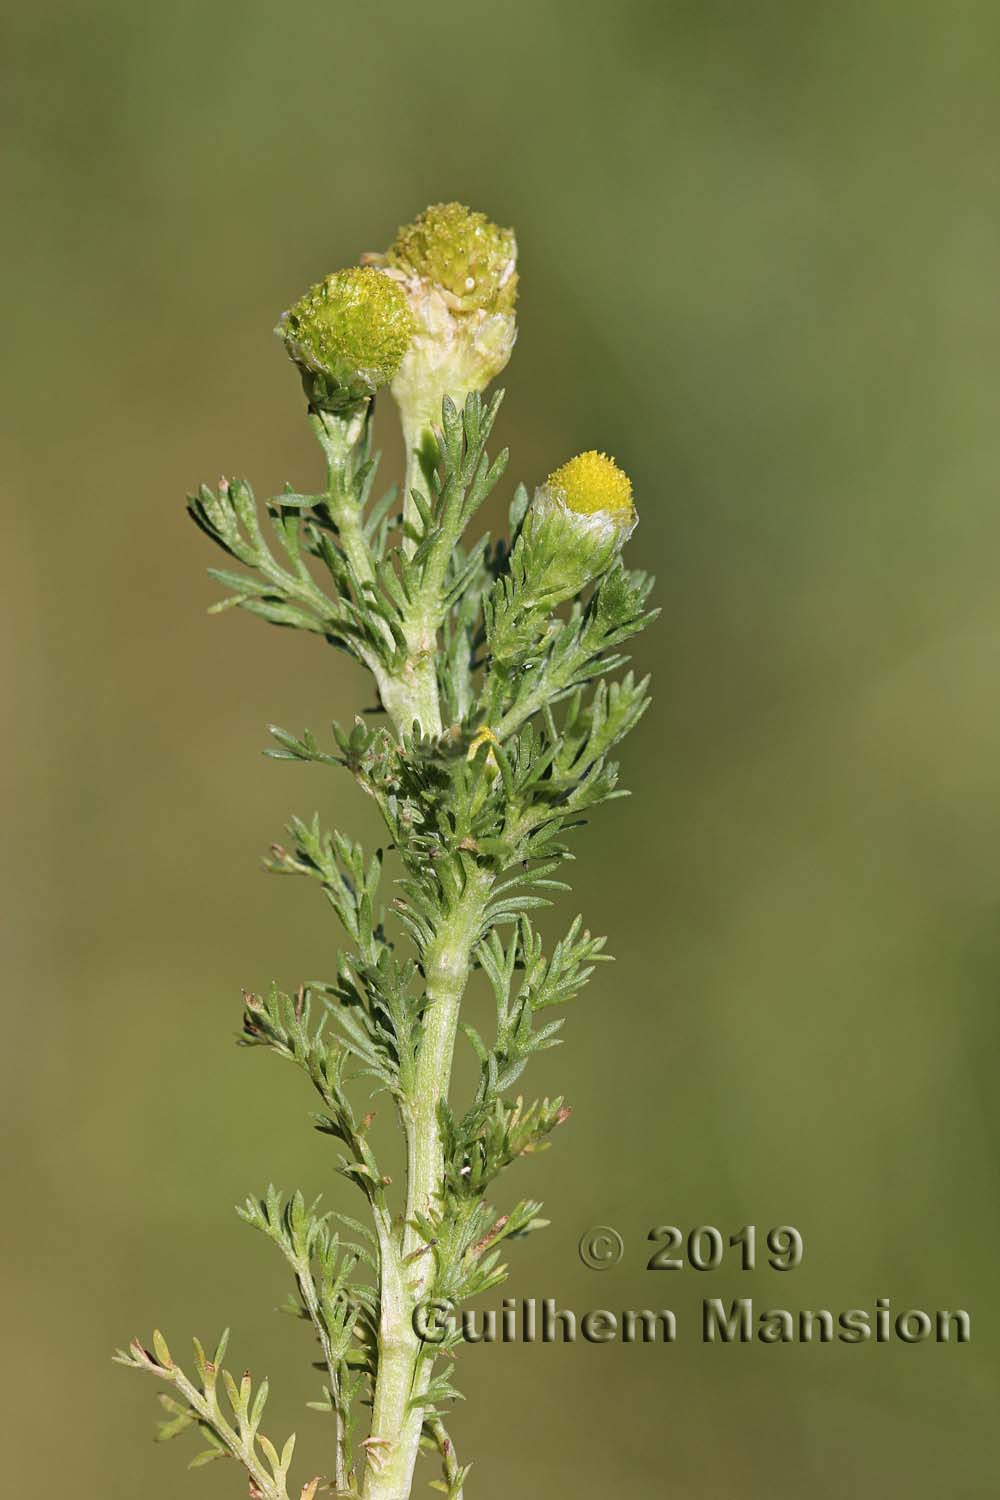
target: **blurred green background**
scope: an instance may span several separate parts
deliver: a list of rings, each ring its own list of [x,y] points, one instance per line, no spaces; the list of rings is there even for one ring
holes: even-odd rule
[[[524,292],[502,423],[515,475],[533,483],[578,448],[607,447],[633,473],[642,519],[630,556],[658,573],[662,618],[636,655],[655,674],[656,704],[623,757],[633,798],[604,811],[586,835],[560,924],[579,907],[619,955],[569,1017],[566,1046],[536,1063],[527,1087],[569,1095],[576,1114],[549,1154],[514,1171],[504,1189],[543,1197],[554,1227],[515,1251],[512,1291],[583,1309],[673,1306],[683,1329],[676,1347],[475,1348],[462,1354],[453,1436],[475,1466],[468,1496],[685,1497],[987,1497],[996,1494],[997,991],[1000,980],[1000,597],[998,593],[1000,16],[993,4],[694,0],[423,5],[51,3],[8,7],[5,19],[5,630],[6,951],[3,1406],[10,1494],[164,1497],[243,1493],[226,1465],[186,1477],[182,1447],[153,1448],[154,1386],[108,1364],[110,1347],[159,1323],[176,1343],[234,1324],[233,1362],[272,1376],[275,1433],[299,1428],[303,1479],[328,1462],[306,1332],[272,1313],[287,1289],[276,1251],[237,1222],[230,1205],[273,1180],[356,1210],[291,1070],[233,1047],[240,988],[330,971],[336,936],[317,891],[261,877],[256,861],[293,810],[379,837],[347,780],[261,760],[267,721],[318,730],[369,700],[360,672],[320,645],[233,614],[209,621],[208,546],[183,517],[183,492],[222,471],[247,473],[262,494],[318,475],[295,378],[269,329],[310,280],[374,247],[428,201],[459,197],[518,229]],[[972,1345],[703,1348],[695,1335],[700,1297],[749,1295],[761,1306],[967,1307]],[[644,1271],[650,1225],[798,1225],[807,1260],[791,1275]],[[602,1276],[579,1264],[575,1243],[591,1222],[618,1226],[626,1261]],[[400,448],[386,407],[380,433],[394,472]]]

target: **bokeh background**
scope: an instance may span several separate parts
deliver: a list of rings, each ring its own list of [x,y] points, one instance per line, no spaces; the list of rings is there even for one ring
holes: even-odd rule
[[[518,229],[522,258],[521,330],[501,425],[515,475],[532,483],[576,449],[604,446],[629,466],[643,517],[630,554],[658,572],[662,617],[636,654],[655,675],[656,703],[623,757],[633,797],[602,813],[579,846],[575,891],[549,929],[581,909],[618,955],[568,1018],[566,1047],[536,1062],[528,1087],[569,1096],[576,1114],[552,1151],[508,1177],[506,1191],[543,1197],[554,1227],[515,1251],[512,1291],[583,1309],[673,1306],[682,1325],[676,1347],[494,1348],[463,1353],[453,1435],[474,1468],[469,1497],[634,1495],[792,1500],[892,1494],[984,1500],[996,1492],[997,999],[1000,971],[999,95],[1000,15],[991,3],[507,0],[505,6],[51,2],[5,8],[4,653],[5,679],[3,1394],[9,1493],[82,1497],[242,1494],[227,1465],[185,1476],[188,1447],[153,1448],[154,1386],[109,1364],[110,1347],[159,1323],[177,1346],[232,1323],[234,1363],[272,1376],[275,1434],[300,1431],[299,1481],[328,1463],[306,1331],[272,1313],[287,1289],[276,1251],[236,1221],[230,1205],[271,1180],[356,1208],[323,1139],[309,1134],[305,1085],[271,1058],[234,1049],[240,988],[329,972],[337,938],[318,891],[261,876],[256,861],[293,810],[378,838],[346,779],[261,760],[267,721],[319,731],[368,700],[360,673],[325,647],[234,614],[209,620],[208,546],[183,517],[183,492],[222,471],[247,473],[262,494],[318,475],[295,377],[270,333],[276,314],[313,279],[389,238],[425,202],[458,196]],[[696,1335],[701,1297],[749,1295],[762,1307],[967,1307],[972,1345],[703,1348]],[[647,1273],[647,1229],[659,1224],[798,1225],[807,1255],[798,1272]],[[577,1238],[591,1222],[616,1225],[627,1244],[623,1266],[598,1275],[576,1259]],[[381,420],[388,476],[400,455],[388,407]]]

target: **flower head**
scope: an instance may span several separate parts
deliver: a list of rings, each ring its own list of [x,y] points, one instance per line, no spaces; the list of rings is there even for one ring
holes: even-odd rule
[[[428,206],[411,224],[401,226],[386,258],[388,264],[408,274],[436,284],[445,293],[452,311],[469,312],[477,310],[511,310],[517,295],[516,242],[513,230],[500,228],[481,213],[456,202]]]
[[[574,457],[554,471],[547,479],[545,487],[553,496],[557,496],[569,510],[583,516],[603,512],[617,520],[631,520],[634,516],[631,480],[612,458],[595,450],[589,450]]]
[[[483,391],[508,363],[517,333],[514,309],[517,288],[516,241],[512,230],[500,228],[483,214],[456,203],[434,204],[400,229],[386,254],[366,256],[367,263],[379,266],[404,291],[414,320],[415,334],[392,381],[392,391],[400,407],[409,444],[415,442],[419,433],[440,423],[443,397],[450,396],[460,407],[469,393]]]
[[[334,272],[312,288],[282,316],[276,329],[293,359],[306,376],[318,377],[336,404],[349,404],[367,398],[396,375],[414,333],[414,321],[404,292],[398,282],[372,267],[352,267]]]
[[[536,491],[527,512],[523,536],[537,563],[547,596],[556,602],[578,595],[608,569],[637,523],[630,478],[605,454],[591,449],[559,466]]]

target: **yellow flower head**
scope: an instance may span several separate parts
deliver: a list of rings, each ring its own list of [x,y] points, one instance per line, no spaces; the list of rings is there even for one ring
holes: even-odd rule
[[[632,486],[629,478],[609,456],[595,450],[589,450],[571,459],[551,474],[546,481],[545,489],[561,500],[569,510],[585,516],[604,511],[619,521],[633,515]]]
[[[393,378],[411,342],[415,324],[404,292],[396,281],[372,267],[351,267],[335,272],[313,287],[280,319],[277,329],[293,359],[311,373],[323,375],[362,394],[369,394]]]
[[[632,487],[629,478],[608,455],[590,449],[561,465],[536,490],[526,514],[521,538],[516,545],[525,546],[542,581],[540,586],[551,605],[578,596],[608,570],[634,529],[638,519],[632,500]]]
[[[484,215],[456,202],[429,206],[410,224],[401,227],[385,259],[390,266],[430,281],[447,293],[453,309],[464,313],[478,310],[511,311],[516,297],[516,242],[513,230],[500,228]]]

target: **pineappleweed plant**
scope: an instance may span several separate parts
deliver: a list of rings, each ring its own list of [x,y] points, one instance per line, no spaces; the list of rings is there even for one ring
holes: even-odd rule
[[[540,1148],[570,1113],[560,1098],[529,1102],[511,1092],[534,1054],[558,1044],[559,1008],[574,997],[606,954],[577,917],[547,956],[530,914],[567,887],[558,877],[573,834],[594,807],[620,794],[611,753],[647,707],[646,682],[609,676],[626,661],[620,645],[648,623],[649,578],[624,566],[620,554],[636,520],[630,480],[610,458],[593,450],[566,461],[532,492],[518,485],[508,506],[509,536],[468,538],[474,516],[506,472],[506,451],[491,462],[485,451],[501,397],[481,394],[507,363],[515,340],[516,250],[514,235],[458,204],[434,205],[401,229],[389,250],[324,278],[281,317],[277,330],[303,381],[309,423],[326,459],[321,493],[284,492],[266,503],[266,527],[248,483],[235,479],[190,498],[191,517],[230,560],[211,574],[227,593],[215,610],[237,606],[274,624],[310,632],[352,655],[372,673],[384,716],[333,727],[330,745],[274,727],[272,756],[345,769],[374,801],[402,871],[386,913],[378,901],[384,851],[371,854],[314,818],[290,822],[288,844],[274,844],[268,868],[317,881],[347,935],[331,980],[244,996],[242,1043],[267,1048],[304,1071],[321,1100],[316,1127],[339,1144],[339,1170],[366,1199],[368,1223],[271,1188],[238,1212],[279,1247],[295,1279],[294,1310],[313,1330],[325,1378],[319,1406],[330,1419],[330,1472],[289,1489],[294,1436],[278,1447],[260,1430],[268,1386],[225,1369],[226,1335],[209,1353],[195,1340],[193,1373],[185,1373],[159,1332],[116,1356],[164,1382],[162,1439],[192,1428],[204,1441],[192,1464],[235,1458],[257,1500],[313,1499],[320,1490],[363,1500],[408,1500],[419,1449],[437,1450],[443,1472],[435,1487],[458,1500],[468,1475],[443,1424],[455,1392],[448,1355],[458,1334],[431,1343],[420,1336],[418,1312],[427,1301],[457,1305],[503,1281],[505,1243],[543,1227],[536,1201],[490,1206],[505,1167]],[[399,409],[407,453],[401,512],[393,489],[376,499],[372,425],[375,392],[387,384]],[[405,1181],[398,1189],[378,1163],[370,1138],[372,1091],[391,1096],[405,1146]],[[486,974],[497,1005],[492,1038],[459,1020],[463,995],[474,968]],[[460,1032],[479,1060],[475,1096],[459,1105],[449,1095],[453,1055]]]

